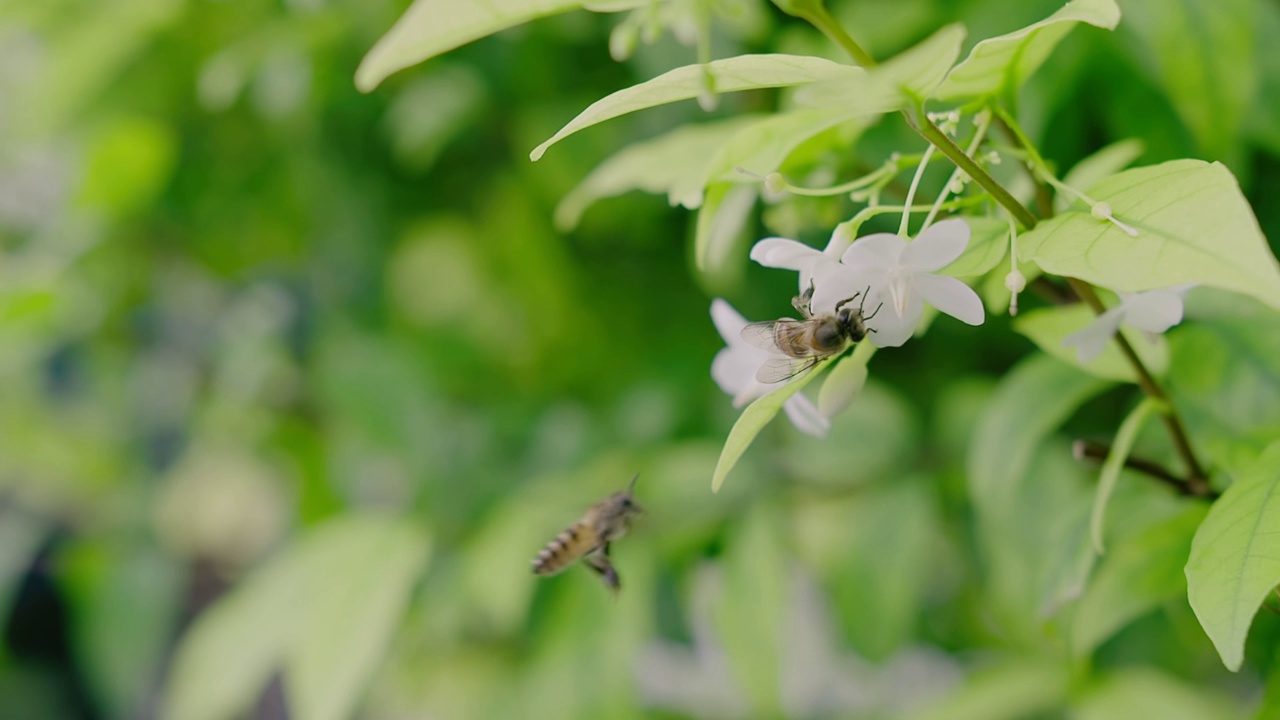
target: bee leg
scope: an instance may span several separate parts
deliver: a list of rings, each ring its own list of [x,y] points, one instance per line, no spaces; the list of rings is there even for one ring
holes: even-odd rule
[[[809,286],[801,295],[793,297],[792,302],[793,307],[803,316],[807,318],[811,316],[811,310],[810,305],[815,289],[814,283],[812,277]]]
[[[608,551],[609,545],[605,543],[600,552],[593,552],[584,558],[587,567],[601,576],[607,587],[615,594],[620,590],[620,578],[608,558]]]

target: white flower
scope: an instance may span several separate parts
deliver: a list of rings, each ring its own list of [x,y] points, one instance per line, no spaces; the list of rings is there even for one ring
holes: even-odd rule
[[[851,241],[844,223],[836,227],[825,249],[821,251],[797,241],[785,238],[775,237],[766,238],[759,241],[752,247],[750,258],[765,267],[795,270],[799,272],[799,285],[802,292],[808,288],[810,284],[838,269],[840,256],[849,246]]]
[[[711,304],[711,317],[719,333],[727,344],[714,358],[711,368],[711,376],[723,391],[733,397],[734,407],[741,407],[777,388],[776,384],[768,385],[756,381],[756,372],[766,360],[777,356],[752,345],[742,338],[741,331],[749,322],[722,299],[716,298]],[[804,433],[818,437],[825,436],[830,426],[830,420],[819,412],[813,402],[799,392],[784,402],[783,409],[795,427]]]
[[[981,300],[971,288],[956,278],[934,274],[957,259],[968,245],[970,233],[968,225],[962,219],[950,219],[931,225],[912,242],[894,234],[882,233],[861,237],[842,254],[840,268],[818,277],[811,306],[815,313],[833,313],[837,303],[864,291],[868,295],[860,301],[867,316],[875,315],[868,325],[876,331],[867,338],[877,347],[897,347],[911,337],[919,323],[926,302],[940,311],[971,325],[983,324],[985,316]]]
[[[1119,293],[1120,303],[1101,314],[1085,328],[1064,338],[1063,345],[1068,347],[1076,346],[1078,360],[1086,364],[1102,353],[1111,338],[1122,323],[1154,335],[1164,332],[1181,321],[1183,316],[1183,299],[1193,283],[1129,294]]]

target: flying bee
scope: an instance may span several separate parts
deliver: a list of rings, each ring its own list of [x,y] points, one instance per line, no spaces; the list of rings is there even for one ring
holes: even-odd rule
[[[783,355],[767,360],[756,372],[757,381],[768,384],[781,382],[808,371],[821,361],[844,352],[850,345],[861,341],[875,329],[867,327],[866,322],[878,313],[880,306],[869,315],[864,315],[864,307],[869,288],[837,303],[833,315],[818,315],[813,313],[810,304],[814,290],[812,282],[806,291],[792,300],[793,307],[804,316],[802,320],[788,318],[747,324],[741,332],[741,336],[753,345]],[[856,308],[850,304],[859,297],[863,300]]]
[[[625,535],[634,516],[644,511],[632,496],[638,474],[632,478],[625,491],[616,492],[589,508],[580,520],[562,532],[537,554],[532,563],[533,572],[538,575],[550,575],[558,573],[579,559],[601,577],[610,590],[616,593],[620,588],[620,579],[609,559],[610,543]]]

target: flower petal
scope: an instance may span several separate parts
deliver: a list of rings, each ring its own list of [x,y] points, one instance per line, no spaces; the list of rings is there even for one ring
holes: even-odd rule
[[[824,268],[822,272],[814,275],[815,291],[810,304],[813,313],[823,315],[834,314],[836,304],[865,291],[876,284],[877,277],[868,272],[837,264],[834,268]]]
[[[811,283],[816,287],[825,283],[832,274],[845,270],[844,266],[835,260],[815,262],[807,268],[799,271],[799,290],[802,294],[808,289]]]
[[[971,325],[981,325],[985,318],[985,311],[981,300],[975,291],[960,280],[951,277],[922,273],[913,276],[912,281],[914,291],[926,302],[940,311]]]
[[[741,380],[742,376],[735,362],[738,358],[731,348],[726,347],[721,349],[712,360],[710,372],[713,379],[723,392],[731,396],[736,394],[741,388]]]
[[[834,418],[848,408],[865,386],[869,373],[865,362],[851,362],[847,358],[833,365],[825,378],[818,396],[818,409],[826,418]]]
[[[805,244],[786,238],[772,237],[760,240],[753,246],[750,252],[750,258],[761,265],[767,267],[795,270],[799,270],[817,258],[823,257],[822,252]]]
[[[851,235],[846,223],[840,223],[835,227],[827,245],[822,252],[828,257],[838,261],[843,254],[850,246],[854,239]]]
[[[815,285],[821,282],[821,278],[840,267],[839,258],[848,247],[853,240],[845,223],[837,225],[820,257],[816,257],[810,262],[801,262],[804,266],[799,269],[799,289],[801,293],[805,292],[809,287],[811,283]]]
[[[816,437],[825,437],[830,428],[830,420],[819,412],[815,404],[800,392],[784,401],[783,409],[787,416],[795,427],[806,434]]]
[[[1077,357],[1080,362],[1085,363],[1089,362],[1102,353],[1110,339],[1118,329],[1124,312],[1120,306],[1106,311],[1083,329],[1065,337],[1062,343],[1065,347],[1075,346],[1077,350]]]
[[[923,304],[918,293],[911,293],[907,299],[901,315],[888,297],[880,297],[879,291],[873,290],[869,299],[867,314],[871,316],[868,327],[875,331],[868,334],[867,340],[877,347],[899,347],[913,336],[923,314]]]
[[[889,233],[878,233],[859,238],[841,255],[841,263],[856,269],[871,271],[885,271],[899,266],[902,253],[908,243],[900,237]]]
[[[1183,295],[1187,289],[1183,286],[1153,290],[1132,294],[1121,294],[1121,305],[1124,309],[1124,323],[1150,333],[1162,333],[1182,321],[1183,315]]]
[[[964,220],[956,218],[939,222],[928,227],[902,251],[901,263],[909,268],[918,272],[932,272],[942,269],[957,259],[964,251],[970,241],[970,228]]]
[[[734,395],[732,402],[734,408],[742,408],[751,402],[767,394],[777,386],[775,385],[766,385],[759,382],[755,379],[756,370],[758,369],[760,364],[758,362],[750,372],[750,376],[746,384],[739,392]]]
[[[747,320],[726,301],[720,298],[714,298],[711,304],[710,312],[714,325],[724,341],[731,346],[741,342],[741,330],[748,324]]]

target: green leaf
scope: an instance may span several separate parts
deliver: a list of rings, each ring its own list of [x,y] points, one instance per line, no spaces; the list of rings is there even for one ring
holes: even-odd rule
[[[938,553],[940,537],[932,477],[895,477],[892,482],[873,485],[838,499],[828,496],[797,504],[791,525],[796,535],[797,550],[805,564],[817,570],[831,594],[831,603],[858,654],[876,663],[886,660],[909,641],[943,562]]]
[[[12,604],[16,596],[23,574],[51,530],[48,522],[9,505],[0,509],[0,617],[9,618]]]
[[[1111,30],[1115,28],[1120,18],[1120,11],[1113,0],[1075,0],[1061,8],[1050,17],[1014,32],[984,40],[975,45],[966,59],[953,68],[933,95],[939,99],[947,102],[970,98],[1007,95],[1018,90],[1046,59],[1060,40],[1080,22]]]
[[[1008,248],[1008,224],[998,219],[985,217],[963,217],[970,228],[970,240],[963,253],[939,273],[955,277],[973,277],[981,275],[991,270],[1005,258]]]
[[[783,640],[787,636],[784,620],[793,586],[783,542],[784,533],[776,512],[768,503],[755,503],[726,542],[722,590],[716,604],[713,620],[729,666],[736,675],[740,687],[751,701],[755,717],[781,717],[781,697],[780,676]]]
[[[779,169],[788,157],[798,146],[817,135],[843,122],[850,122],[846,112],[829,109],[800,109],[759,119],[737,133],[726,143],[720,147],[705,169],[703,184],[719,181],[726,181],[758,183],[757,179],[739,173],[738,167],[760,177]],[[683,195],[673,192],[673,202],[679,202],[687,207],[697,207],[689,202],[698,196],[688,192]],[[688,188],[695,193],[702,189]]]
[[[1075,188],[1088,188],[1132,164],[1144,151],[1144,143],[1137,139],[1125,139],[1109,145],[1076,163],[1062,179],[1065,185]],[[1077,199],[1065,193],[1059,193],[1054,198],[1054,207],[1055,215],[1064,211]]]
[[[1152,412],[1157,411],[1162,403],[1146,397],[1122,422],[1115,436],[1099,476],[1098,485],[1090,518],[1090,530],[1094,550],[1101,555],[1104,551],[1103,534],[1106,508],[1126,460],[1139,433]]]
[[[967,474],[981,549],[989,569],[986,592],[992,615],[1010,637],[1030,647],[1042,641],[1044,619],[1081,592],[1095,557],[1088,539],[1088,512],[1091,496],[1084,473],[1063,444],[1048,443],[1051,433],[1081,404],[1108,385],[1046,356],[1035,356],[1017,366],[1003,381],[988,403],[971,439]]]
[[[980,507],[994,508],[1015,502],[1008,490],[1021,481],[1031,465],[1036,449],[1047,435],[1088,399],[1106,388],[1108,384],[1083,374],[1050,358],[1034,357],[1019,364],[1002,382],[974,434],[967,465],[971,493]]]
[[[1103,352],[1086,363],[1081,363],[1075,347],[1063,346],[1063,341],[1067,336],[1088,326],[1098,316],[1083,303],[1038,309],[1020,314],[1013,322],[1014,329],[1030,339],[1047,354],[1101,378],[1125,382],[1136,382],[1135,371],[1115,342],[1108,343]],[[1168,344],[1163,335],[1156,336],[1153,343],[1150,336],[1122,325],[1121,332],[1150,371],[1157,375],[1162,375],[1169,366]]]
[[[1235,720],[1241,717],[1241,709],[1230,696],[1201,682],[1189,683],[1149,667],[1126,667],[1113,671],[1084,691],[1074,703],[1070,717],[1074,720],[1129,720],[1133,718],[1159,718],[1163,720]]]
[[[291,709],[299,717],[314,720],[337,720],[352,716],[358,701],[379,664],[407,606],[410,593],[428,556],[430,545],[424,533],[411,523],[374,516],[353,516],[325,525],[308,538],[305,550],[309,586],[304,605],[295,609],[298,625],[285,659],[285,686]]]
[[[446,0],[415,0],[395,24],[366,55],[356,71],[355,84],[361,92],[370,92],[392,73],[493,33],[543,17],[581,7],[584,0],[487,0],[483,2],[450,2]]]
[[[1186,569],[1189,602],[1228,670],[1238,671],[1243,660],[1244,643],[1253,617],[1264,599],[1280,580],[1280,512],[1280,443],[1275,441],[1216,501],[1195,536]]]
[[[214,605],[202,613],[180,641],[167,689],[162,716],[176,720],[219,720],[240,715],[249,708],[281,663],[293,633],[298,609],[306,604],[303,569],[292,553],[286,551],[257,569]]]
[[[1274,720],[1280,716],[1280,665],[1273,660],[1270,665],[1270,669],[1266,673],[1263,695],[1256,713],[1253,717],[1257,720]]]
[[[1255,99],[1244,119],[1251,139],[1258,145],[1267,149],[1274,155],[1280,155],[1280,53],[1265,51],[1271,39],[1280,35],[1280,7],[1273,3],[1258,3],[1254,5],[1257,13],[1252,43],[1255,51],[1254,62],[1260,77]]]
[[[696,268],[715,284],[726,284],[727,277],[734,276],[733,270],[740,267],[745,253],[739,250],[758,197],[758,189],[754,186],[723,182],[712,184],[708,188],[705,200],[697,216],[694,247]]]
[[[177,154],[177,136],[169,126],[146,118],[130,118],[115,121],[99,133],[86,157],[85,180],[80,192],[80,201],[115,216],[124,215],[149,208],[171,176]]]
[[[723,448],[713,475],[712,491],[717,493],[728,474],[759,433],[781,409],[786,400],[800,390],[824,370],[832,360],[828,359],[820,363],[804,375],[753,401],[742,413],[731,430]]]
[[[1208,511],[1207,505],[1196,502],[1177,515],[1116,541],[1112,550],[1103,560],[1085,592],[1075,607],[1070,629],[1071,649],[1078,656],[1086,656],[1129,622],[1164,603],[1185,595],[1186,580],[1183,570],[1190,550],[1192,537]]]
[[[250,707],[277,669],[284,668],[286,691],[300,718],[348,717],[378,662],[406,603],[408,591],[427,556],[429,545],[421,532],[406,522],[380,516],[347,515],[315,528],[286,550],[256,570],[200,616],[180,642],[165,701],[164,717],[180,720],[218,720],[240,714]]]
[[[1020,257],[1034,262],[1047,272],[1076,277],[1119,292],[1135,292],[1193,282],[1245,293],[1280,309],[1280,268],[1231,172],[1223,165],[1195,160],[1176,160],[1154,166],[1132,169],[1112,176],[1087,190],[1095,200],[1109,203],[1115,217],[1139,230],[1139,236],[1131,237],[1112,223],[1093,217],[1087,209],[1069,211],[1044,222],[1019,238]]]
[[[965,35],[965,29],[960,24],[951,24],[943,27],[925,40],[862,75],[838,78],[808,86],[796,92],[796,103],[802,106],[843,109],[851,116],[878,115],[898,110],[913,102],[921,102],[930,95],[955,62]]]
[[[1210,4],[1199,0],[1126,0],[1122,47],[1138,56],[1138,64],[1152,73],[1206,156],[1231,160],[1240,153],[1241,125],[1256,104],[1259,59],[1255,55],[1255,26],[1258,22],[1258,4],[1252,0],[1217,0]],[[1263,55],[1271,55],[1268,37],[1259,49]]]
[[[119,0],[111,3],[91,3],[59,17],[51,33],[41,26],[27,27],[18,11],[16,19],[11,11],[4,21],[6,27],[19,28],[38,34],[45,60],[30,69],[32,81],[6,87],[9,111],[5,132],[7,138],[44,137],[74,123],[79,113],[104,94],[113,83],[151,49],[163,33],[178,32],[172,28],[188,7],[182,0]],[[34,91],[31,103],[14,102],[16,91],[28,88]],[[7,12],[20,6],[16,3],[6,3],[3,7]],[[104,113],[94,113],[93,118],[101,117]]]
[[[1211,455],[1215,464],[1240,470],[1235,456],[1254,458],[1280,434],[1280,333],[1259,330],[1280,325],[1280,314],[1254,301],[1243,302],[1233,294],[1216,291],[1226,303],[1221,317],[1198,317],[1196,322],[1186,324],[1170,334],[1172,363],[1168,375],[1168,383],[1175,405],[1184,415],[1190,435]],[[1210,290],[1197,290],[1190,297],[1198,304],[1213,298]]]
[[[585,128],[625,114],[656,106],[697,97],[710,91],[724,93],[755,89],[803,85],[822,80],[849,80],[865,75],[865,70],[815,57],[779,54],[760,54],[739,56],[677,68],[650,80],[611,94],[589,106],[554,135],[531,152],[531,160],[538,161],[549,147],[564,138]]]
[[[832,419],[847,409],[864,387],[868,377],[867,365],[877,348],[867,342],[858,344],[850,356],[838,359],[835,366],[828,372],[819,392],[817,403],[820,414]]]
[[[1020,658],[985,670],[970,677],[962,688],[940,701],[931,703],[924,709],[901,716],[906,720],[1019,720],[1023,718],[1044,716],[1061,707],[1067,698],[1068,676],[1066,668],[1057,663],[1033,658]]]
[[[137,717],[151,702],[154,678],[167,660],[170,639],[179,622],[184,598],[185,571],[181,565],[155,548],[133,547],[99,537],[93,541],[74,544],[61,558],[72,594],[76,656],[85,670],[96,698],[109,711],[107,717]]]
[[[606,159],[560,201],[555,214],[556,225],[563,232],[575,227],[585,209],[598,200],[637,189],[652,193],[667,193],[673,205],[679,202],[689,208],[697,208],[702,202],[708,165],[726,142],[745,127],[755,124],[760,119],[752,116],[740,116],[724,120],[683,126],[651,140],[633,144]]]

